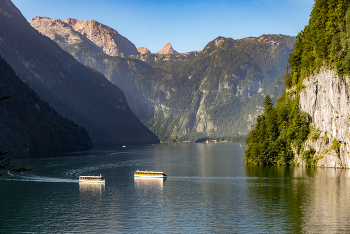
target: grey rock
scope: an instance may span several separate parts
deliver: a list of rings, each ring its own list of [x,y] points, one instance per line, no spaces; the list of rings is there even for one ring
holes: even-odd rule
[[[300,94],[300,109],[308,113],[312,121],[312,126],[320,130],[320,137],[315,141],[308,140],[305,144],[305,148],[309,146],[316,150],[315,156],[321,158],[316,166],[331,167],[343,167],[350,168],[350,162],[349,154],[350,134],[349,122],[350,114],[350,83],[348,78],[339,78],[335,71],[331,70],[325,70],[317,74],[313,75],[303,82],[304,88]],[[331,148],[333,139],[341,142],[340,151],[340,158]]]

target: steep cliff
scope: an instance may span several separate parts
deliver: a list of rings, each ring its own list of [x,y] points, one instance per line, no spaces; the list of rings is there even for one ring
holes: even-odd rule
[[[265,104],[264,112],[258,119],[258,123],[248,136],[247,144],[246,159],[248,163],[265,164],[283,164],[326,167],[341,167],[350,168],[350,150],[349,146],[350,136],[350,93],[349,89],[350,57],[350,8],[348,0],[336,0],[332,1],[316,0],[309,23],[298,35],[294,46],[294,50],[289,59],[289,73],[285,74],[286,90],[277,101],[275,108]],[[286,103],[291,107],[286,108]],[[273,132],[268,131],[273,128]]]
[[[308,113],[312,122],[312,127],[314,128],[314,132],[305,143],[305,150],[312,148],[316,151],[314,157],[317,162],[317,166],[330,167],[343,167],[350,168],[350,85],[350,81],[348,77],[340,78],[334,70],[324,70],[318,74],[312,75],[308,79],[304,80],[303,85],[305,86],[300,93],[300,109]],[[299,158],[300,163],[303,163],[303,159]]]
[[[349,89],[349,80],[350,42],[349,38],[350,26],[349,22],[350,16],[350,7],[348,1],[344,0],[338,0],[330,2],[319,0],[315,2],[309,23],[301,33],[299,33],[295,47],[295,52],[290,56],[291,70],[291,76],[286,80],[286,84],[289,89],[295,88],[297,92],[300,92],[300,109],[308,114],[312,123],[309,136],[303,146],[305,150],[311,150],[315,153],[308,158],[302,155],[297,155],[298,161],[303,164],[311,160],[315,166],[330,167],[343,167],[350,168],[349,147],[350,102]]]

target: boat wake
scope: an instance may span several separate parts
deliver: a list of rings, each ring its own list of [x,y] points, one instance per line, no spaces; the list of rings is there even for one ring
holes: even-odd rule
[[[23,176],[24,175],[17,176],[17,175],[15,176],[9,173],[7,173],[14,177],[10,178],[5,178],[2,180],[15,181],[25,181],[36,182],[40,182],[59,183],[79,183],[79,181],[78,179],[72,180],[74,179],[68,179],[58,178],[39,176],[33,175],[27,176],[29,175]]]

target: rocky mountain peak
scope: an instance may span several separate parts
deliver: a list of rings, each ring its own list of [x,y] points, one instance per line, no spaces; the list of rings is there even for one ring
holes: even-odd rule
[[[214,40],[214,42],[216,47],[218,47],[223,43],[225,38],[220,36],[218,37]]]
[[[71,25],[75,25],[78,20],[77,19],[69,18],[65,19],[67,20],[63,20],[64,22],[71,26]]]
[[[137,49],[140,54],[149,54],[152,52],[149,50],[145,47],[138,47]]]
[[[178,54],[178,52],[174,50],[170,43],[169,42],[156,54]]]
[[[43,17],[37,16],[33,18],[32,17],[32,21],[44,19],[52,19],[48,17]]]
[[[93,46],[98,48],[99,51],[108,55],[113,56],[128,57],[126,56],[139,54],[134,44],[132,43],[126,38],[122,36],[115,30],[94,20],[88,21],[81,21],[76,19],[70,18],[65,19],[67,20],[51,19],[47,17],[42,17],[38,16],[33,18],[30,22],[31,26],[49,37],[54,40],[58,35],[62,38],[73,38],[76,43],[81,40],[85,41]],[[71,28],[67,32],[67,28]],[[57,24],[58,21],[61,24]],[[56,22],[55,24],[52,22]]]
[[[209,54],[217,49],[226,39],[225,37],[220,36],[218,37],[212,41],[208,43],[205,47],[203,51],[205,54]]]

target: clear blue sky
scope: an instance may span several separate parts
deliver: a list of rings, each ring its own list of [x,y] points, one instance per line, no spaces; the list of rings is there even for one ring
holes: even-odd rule
[[[171,43],[174,49],[181,53],[203,49],[207,43],[219,36],[228,37],[236,39],[252,36],[256,37],[265,34],[280,34],[296,36],[308,23],[314,0],[12,0],[29,22],[34,16],[45,16],[58,19],[74,18],[80,20],[94,20],[111,27],[127,38],[138,47],[146,47],[153,53],[158,52],[167,42]]]

